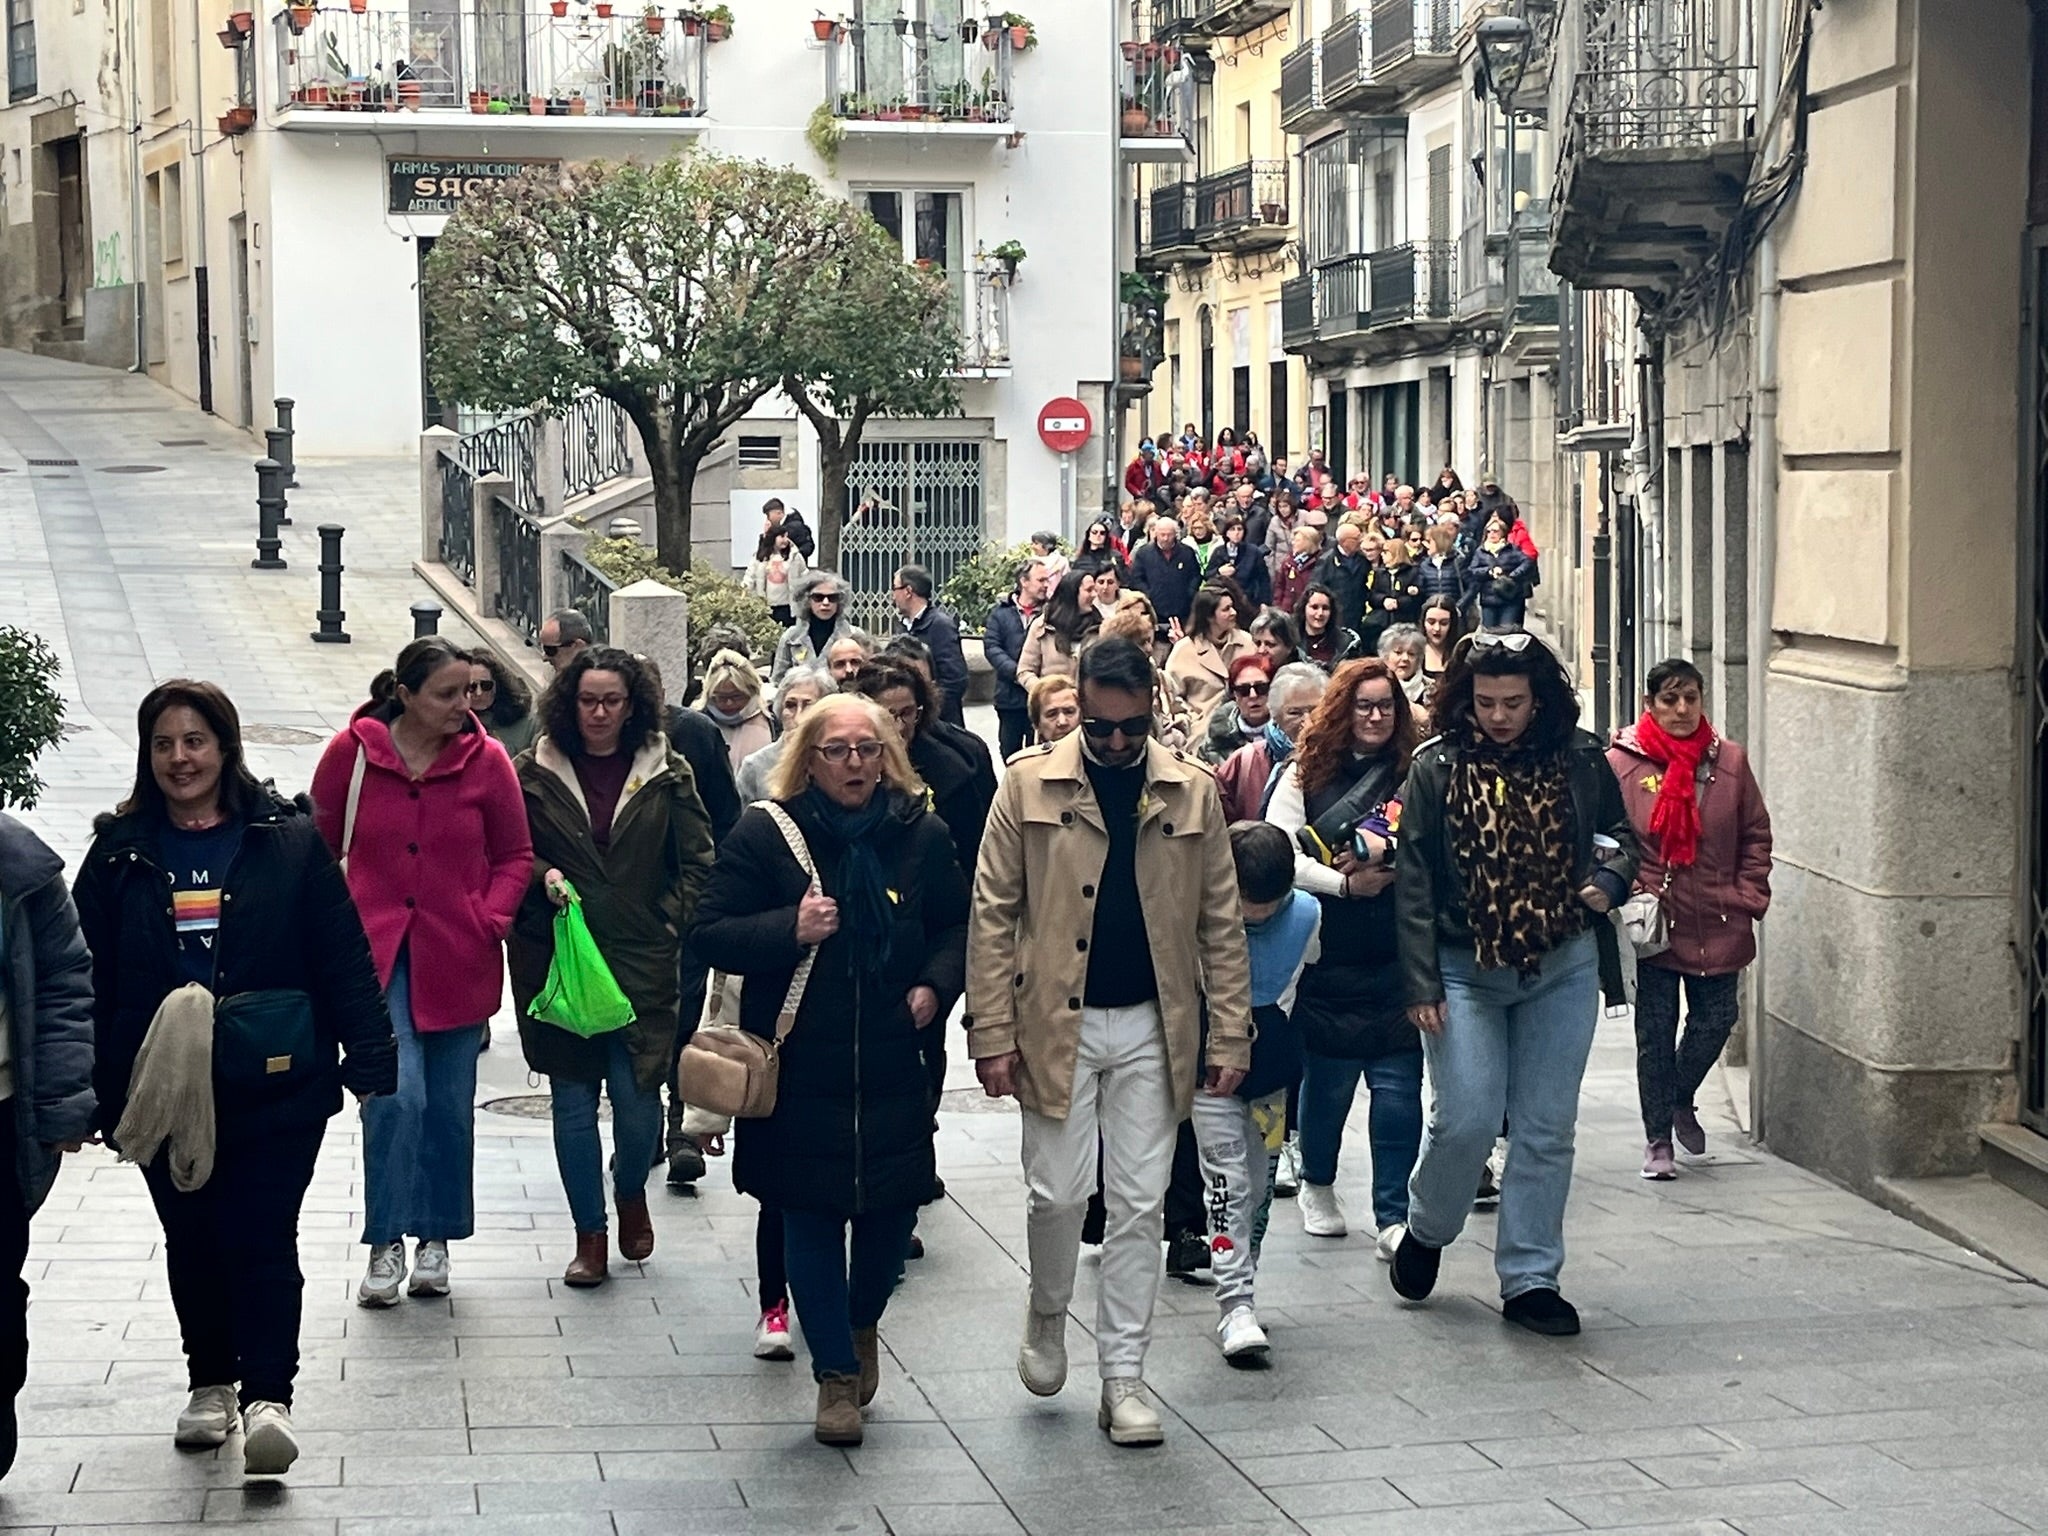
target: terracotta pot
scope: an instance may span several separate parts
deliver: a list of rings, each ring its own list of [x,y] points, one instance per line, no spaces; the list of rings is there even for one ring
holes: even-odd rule
[[[349,0],[350,11],[357,14],[363,14],[367,12],[368,6],[367,0]]]
[[[636,100],[629,98],[622,99],[616,98],[609,103],[609,115],[633,116],[638,114],[638,104]]]
[[[294,33],[302,33],[314,22],[316,10],[312,5],[295,5],[288,8],[289,23]]]
[[[229,14],[229,25],[235,32],[245,35],[252,34],[254,25],[254,15],[252,11],[239,11]]]
[[[242,34],[232,27],[222,28],[216,35],[223,47],[231,50],[239,46]]]
[[[597,16],[601,19],[607,19],[612,16],[614,8],[610,0],[598,0],[595,9]]]
[[[1124,382],[1141,382],[1145,376],[1142,359],[1137,357],[1120,357],[1119,364],[1120,379]]]
[[[728,24],[721,21],[709,21],[707,24],[708,40],[713,43],[723,42],[729,34]]]
[[[666,19],[658,14],[648,14],[642,17],[644,30],[649,34],[658,35],[664,31]]]
[[[419,81],[407,79],[397,82],[396,91],[399,104],[407,110],[417,110],[421,100],[422,88]]]
[[[304,99],[308,105],[326,105],[330,99],[330,86],[325,82],[315,82],[304,87]]]
[[[468,102],[469,109],[472,114],[483,115],[488,112],[489,98],[487,93],[479,91],[469,93]]]
[[[566,17],[568,9],[568,0],[550,0],[550,10],[552,15],[557,18]]]
[[[568,116],[582,116],[587,114],[587,101],[581,97],[571,97],[568,102]]]
[[[1021,51],[1026,48],[1029,37],[1028,29],[1022,26],[1013,26],[1008,29],[1011,45],[1014,50]]]
[[[1146,136],[1150,133],[1151,120],[1148,114],[1143,108],[1133,108],[1122,111],[1122,131],[1125,136]]]
[[[815,41],[823,42],[831,41],[835,28],[835,24],[831,19],[821,16],[813,19],[812,23]]]
[[[1121,50],[1124,58],[1128,61],[1135,62],[1140,56],[1142,45],[1136,41],[1126,41],[1121,44]]]
[[[695,17],[682,17],[684,36],[691,37],[700,35],[703,27],[702,19]]]
[[[533,96],[529,98],[529,115],[536,116],[545,116],[547,112],[547,103],[545,97]]]

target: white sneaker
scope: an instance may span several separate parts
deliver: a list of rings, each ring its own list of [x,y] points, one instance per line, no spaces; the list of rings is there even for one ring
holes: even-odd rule
[[[1112,1378],[1104,1381],[1098,1416],[1098,1426],[1107,1432],[1113,1444],[1129,1446],[1147,1446],[1160,1444],[1164,1437],[1159,1414],[1143,1381],[1138,1378]]]
[[[280,1476],[289,1470],[299,1454],[299,1447],[287,1407],[273,1402],[256,1402],[248,1406],[243,1415],[244,1451],[244,1471],[247,1476]]]
[[[356,1303],[363,1307],[387,1307],[397,1304],[401,1285],[406,1275],[406,1256],[403,1240],[372,1248],[365,1276],[359,1287]]]
[[[1375,1255],[1379,1262],[1391,1264],[1395,1249],[1405,1228],[1405,1223],[1392,1223],[1377,1235]]]
[[[1045,1314],[1028,1309],[1026,1331],[1019,1352],[1017,1365],[1020,1377],[1027,1390],[1038,1396],[1052,1396],[1062,1391],[1068,1370],[1065,1313]]]
[[[238,1412],[237,1389],[232,1385],[216,1385],[194,1389],[176,1424],[174,1444],[183,1448],[217,1448],[226,1441],[236,1423]]]
[[[409,1295],[417,1297],[444,1296],[448,1294],[450,1261],[447,1242],[440,1240],[419,1240],[416,1245],[411,1278],[407,1288]]]
[[[1343,1209],[1333,1186],[1316,1184],[1305,1181],[1300,1185],[1299,1206],[1306,1235],[1322,1237],[1345,1237],[1348,1230]]]
[[[1227,1361],[1247,1356],[1263,1356],[1270,1348],[1268,1336],[1259,1324],[1252,1305],[1242,1304],[1233,1308],[1220,1319],[1217,1330],[1223,1356]]]
[[[1290,1136],[1282,1145],[1278,1155],[1278,1162],[1274,1178],[1273,1195],[1277,1198],[1293,1198],[1298,1194],[1301,1182],[1301,1164],[1298,1140]]]
[[[789,1361],[795,1358],[789,1329],[787,1301],[777,1303],[763,1312],[757,1325],[753,1350],[753,1358],[776,1361]]]

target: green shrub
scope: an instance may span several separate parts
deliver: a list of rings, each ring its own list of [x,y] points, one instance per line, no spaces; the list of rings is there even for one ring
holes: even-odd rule
[[[10,626],[0,628],[0,807],[34,808],[45,784],[33,771],[38,754],[61,738],[65,703],[51,683],[61,668],[57,657],[39,635]]]
[[[716,569],[701,556],[694,558],[690,575],[681,578],[661,564],[655,550],[631,538],[592,537],[584,557],[593,568],[622,587],[646,578],[682,591],[690,598],[688,618],[692,635],[701,635],[716,625],[732,625],[747,634],[756,664],[771,661],[783,630],[763,597],[748,591],[734,578]]]
[[[1034,555],[1028,540],[1006,547],[991,541],[976,556],[958,565],[938,593],[938,603],[954,614],[963,633],[983,632],[989,614],[998,602],[1014,590],[1019,568]]]

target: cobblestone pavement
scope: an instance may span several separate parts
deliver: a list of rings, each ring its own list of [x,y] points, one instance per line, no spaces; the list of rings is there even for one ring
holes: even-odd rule
[[[1366,1235],[1308,1240],[1288,1204],[1278,1206],[1259,1291],[1275,1344],[1269,1370],[1233,1372],[1216,1355],[1207,1293],[1168,1282],[1149,1371],[1170,1413],[1163,1449],[1118,1452],[1096,1431],[1086,1354],[1092,1262],[1068,1334],[1080,1368],[1060,1398],[1028,1398],[1011,1365],[1025,1297],[1015,1112],[952,1094],[940,1139],[950,1198],[924,1215],[928,1246],[885,1318],[883,1380],[864,1447],[847,1453],[810,1442],[813,1394],[801,1368],[750,1359],[753,1211],[717,1165],[700,1198],[654,1195],[658,1253],[593,1294],[560,1287],[571,1231],[542,1120],[480,1114],[477,1237],[454,1248],[454,1297],[374,1314],[356,1310],[359,1139],[352,1118],[335,1121],[304,1217],[305,1357],[297,1411],[306,1453],[286,1486],[243,1485],[237,1453],[179,1454],[169,1440],[185,1383],[156,1224],[136,1173],[91,1150],[73,1159],[34,1229],[31,1381],[21,1400],[23,1453],[0,1490],[0,1528],[165,1533],[256,1521],[275,1535],[732,1532],[949,1533],[1299,1530],[1329,1536],[1605,1531],[1809,1536],[2008,1532],[2048,1526],[2048,1293],[1743,1143],[1723,1103],[1704,1107],[1716,1151],[1670,1186],[1641,1183],[1627,1022],[1606,1023],[1587,1082],[1566,1281],[1588,1324],[1578,1340],[1539,1341],[1499,1322],[1483,1215],[1447,1257],[1438,1300],[1422,1311],[1397,1306]],[[141,381],[0,354],[0,600],[64,651],[79,732],[46,765],[52,792],[35,819],[72,856],[133,771],[132,707],[152,676],[186,670],[224,680],[253,722],[323,734],[347,715],[367,675],[408,633],[414,518],[407,464],[307,465],[282,577],[249,572],[254,504],[248,444]],[[313,522],[348,522],[351,648],[312,646]],[[530,1092],[503,1018],[485,1096]],[[1339,1183],[1353,1213],[1370,1208],[1362,1112]],[[302,784],[317,745],[264,747],[264,767]],[[156,475],[110,474],[127,463],[168,465]],[[30,470],[28,457],[81,461]]]

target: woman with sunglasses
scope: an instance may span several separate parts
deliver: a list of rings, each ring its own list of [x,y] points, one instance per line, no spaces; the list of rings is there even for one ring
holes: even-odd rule
[[[1402,816],[1398,798],[1418,736],[1409,700],[1383,661],[1366,657],[1341,665],[1301,732],[1295,752],[1275,783],[1267,818],[1295,839],[1295,885],[1320,899],[1326,936],[1320,959],[1302,975],[1293,1017],[1305,1047],[1300,1097],[1301,1215],[1308,1236],[1342,1238],[1349,1228],[1335,1185],[1345,1124],[1362,1076],[1369,1089],[1373,1211],[1379,1258],[1386,1259],[1408,1210],[1408,1181],[1422,1133],[1422,1053],[1415,1028],[1402,1011],[1392,886]]]
[[[532,846],[514,765],[469,706],[475,664],[443,637],[431,636],[413,640],[372,684],[371,698],[325,749],[311,783],[319,832],[340,860],[368,937],[392,1021],[399,1065],[397,1094],[363,1104],[364,1223],[360,1240],[371,1250],[355,1299],[364,1308],[395,1305],[408,1274],[404,1237],[415,1237],[409,1291],[413,1296],[443,1297],[450,1287],[449,1243],[474,1235],[474,1104],[478,1061],[488,1021],[502,1004],[505,942],[531,874]]]
[[[507,667],[488,646],[480,646],[466,654],[470,667],[467,695],[470,709],[475,713],[489,735],[503,747],[509,757],[515,758],[531,743],[539,728],[533,711],[533,693],[526,680],[513,669]]]
[[[713,966],[743,978],[740,1024],[771,1039],[799,964],[809,955],[813,966],[784,1046],[773,1113],[738,1122],[734,1185],[783,1215],[787,1276],[818,1388],[814,1438],[831,1446],[862,1442],[862,1410],[879,1388],[879,1322],[902,1268],[919,1208],[935,1185],[934,1122],[921,1048],[926,1030],[940,1030],[964,983],[968,890],[945,826],[925,808],[924,788],[903,749],[900,726],[870,697],[835,695],[812,706],[795,723],[772,782],[773,803],[794,826],[816,871],[808,873],[767,807],[749,807],[723,845],[692,936],[695,949]]]
[[[1408,1222],[1391,1255],[1391,1283],[1400,1297],[1420,1302],[1435,1288],[1442,1249],[1457,1238],[1473,1205],[1473,1183],[1506,1117],[1514,1139],[1501,1187],[1495,1258],[1505,1319],[1543,1335],[1576,1335],[1580,1319],[1559,1290],[1579,1094],[1604,991],[1612,1004],[1623,1000],[1616,931],[1605,915],[1631,892],[1639,848],[1618,783],[1598,740],[1578,727],[1579,699],[1560,660],[1527,631],[1480,631],[1460,644],[1432,705],[1440,733],[1418,749],[1402,795],[1396,904],[1401,972],[1411,1020],[1420,1031],[1434,1094],[1422,1149],[1410,1181]]]
[[[769,681],[777,684],[791,667],[822,659],[837,642],[851,638],[866,640],[846,612],[846,585],[835,572],[815,568],[806,571],[789,586],[796,618],[778,641]]]
[[[1229,696],[1211,712],[1198,755],[1211,766],[1220,765],[1244,744],[1261,738],[1270,719],[1270,688],[1275,668],[1262,652],[1248,649],[1230,664]]]

